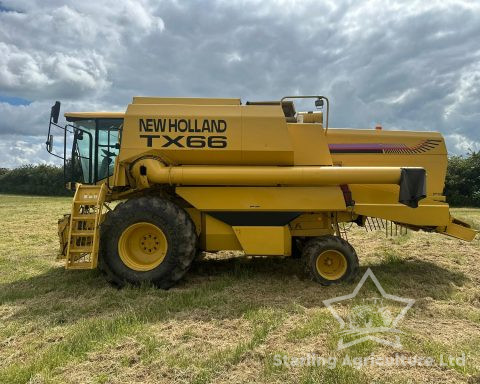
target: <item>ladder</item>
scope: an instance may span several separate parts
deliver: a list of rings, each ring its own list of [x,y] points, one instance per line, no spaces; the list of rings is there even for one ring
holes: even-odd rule
[[[87,185],[77,184],[77,188],[73,199],[68,236],[68,240],[65,269],[93,269],[97,267],[99,243],[99,228],[102,217],[102,210],[107,189],[105,184],[97,185]]]

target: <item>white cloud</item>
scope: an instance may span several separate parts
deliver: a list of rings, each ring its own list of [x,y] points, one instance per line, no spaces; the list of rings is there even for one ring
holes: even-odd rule
[[[110,84],[106,79],[107,71],[107,66],[102,56],[95,53],[95,51],[77,52],[77,55],[58,53],[53,53],[52,55],[32,54],[22,51],[13,45],[7,45],[0,42],[0,54],[4,59],[0,61],[0,89],[10,91],[14,94],[21,94],[30,97],[42,99],[51,96],[75,97],[81,94],[88,94],[105,90]]]
[[[0,142],[0,168],[11,168],[23,165],[36,163],[41,164],[53,164],[60,165],[60,161],[47,153],[43,141],[38,138],[34,138],[14,135],[9,135],[2,138]]]
[[[242,58],[238,52],[233,52],[226,55],[226,59],[227,63],[231,63],[240,62],[242,61]]]
[[[2,4],[8,9],[18,9],[23,12],[0,12],[0,91],[33,100],[42,100],[60,97],[70,99],[102,98],[111,89],[110,73],[124,56],[130,54],[128,48],[142,43],[143,39],[153,34],[160,33],[164,30],[163,20],[155,14],[154,2],[140,1],[110,1],[102,2],[88,1],[82,2],[70,1],[65,4],[46,3],[41,1],[33,2],[27,6],[23,2],[3,1]]]
[[[476,151],[474,152],[480,151],[480,141],[473,141],[469,140],[464,136],[456,134],[446,134],[445,137],[447,145],[455,149],[454,152],[458,154],[458,153],[462,154],[467,153],[471,151]]]

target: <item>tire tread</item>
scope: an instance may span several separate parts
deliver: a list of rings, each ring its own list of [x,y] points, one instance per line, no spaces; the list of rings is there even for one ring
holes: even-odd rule
[[[112,211],[108,212],[101,226],[101,236],[99,258],[99,267],[108,282],[118,287],[122,287],[127,283],[140,284],[143,280],[134,276],[141,276],[141,272],[132,271],[128,276],[122,274],[120,269],[114,267],[119,258],[117,248],[112,245],[112,236],[116,236],[117,229],[125,226],[125,221],[129,218],[134,217],[141,221],[142,219],[155,221],[161,219],[173,235],[173,240],[169,245],[167,255],[168,259],[148,273],[155,271],[166,261],[168,266],[161,267],[167,270],[168,274],[164,271],[160,277],[149,280],[159,288],[167,289],[173,286],[183,277],[190,267],[196,254],[196,246],[197,238],[194,224],[187,212],[169,200],[157,197],[146,196],[129,200],[122,204],[117,205]]]

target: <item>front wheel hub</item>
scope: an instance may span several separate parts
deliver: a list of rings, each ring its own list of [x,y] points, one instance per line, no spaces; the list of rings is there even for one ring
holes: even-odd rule
[[[137,271],[148,271],[153,269],[162,263],[166,255],[168,248],[167,240],[165,235],[159,227],[151,223],[145,222],[140,222],[131,225],[125,229],[120,237],[118,244],[118,249],[119,255],[124,264],[130,268]]]

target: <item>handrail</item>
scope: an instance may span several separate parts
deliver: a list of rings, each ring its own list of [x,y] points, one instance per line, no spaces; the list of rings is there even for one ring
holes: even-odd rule
[[[287,99],[310,99],[308,98],[322,99],[326,101],[326,106],[325,127],[325,133],[326,135],[328,130],[329,112],[329,100],[326,96],[318,95],[305,95],[303,96],[287,96],[283,97],[280,101],[280,104],[283,105],[284,100]]]

